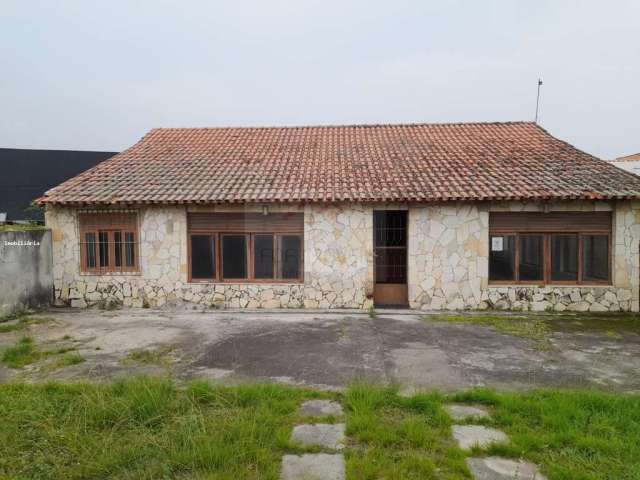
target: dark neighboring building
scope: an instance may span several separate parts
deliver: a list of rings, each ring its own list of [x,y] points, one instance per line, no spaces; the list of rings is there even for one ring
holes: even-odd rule
[[[45,191],[115,155],[117,152],[18,149],[8,148],[0,148],[0,214],[7,213],[7,221],[30,220],[43,220],[43,212],[37,209],[29,208],[33,200],[43,195]]]

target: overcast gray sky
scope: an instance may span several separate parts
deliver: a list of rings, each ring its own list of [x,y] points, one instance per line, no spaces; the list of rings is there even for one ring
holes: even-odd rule
[[[119,150],[128,147],[152,127],[231,126],[533,120],[537,77],[543,77],[540,123],[553,134],[599,157],[610,158],[640,151],[640,1],[517,1],[335,0],[171,1],[2,0],[0,7],[0,135],[1,147]]]

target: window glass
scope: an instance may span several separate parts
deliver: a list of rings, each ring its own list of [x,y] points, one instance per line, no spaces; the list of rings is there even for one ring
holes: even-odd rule
[[[128,267],[135,267],[135,239],[134,232],[125,232],[125,265]]]
[[[578,277],[578,239],[577,235],[551,235],[551,281],[577,281]]]
[[[108,236],[108,232],[104,231],[100,231],[98,236],[99,240],[99,253],[100,267],[109,267],[109,249]]]
[[[544,276],[543,247],[543,235],[519,235],[519,281],[532,281],[543,280]]]
[[[191,276],[195,279],[211,279],[215,277],[215,239],[209,235],[191,235]]]
[[[114,261],[116,267],[121,267],[122,263],[122,233],[119,231],[113,233],[114,239]]]
[[[283,279],[296,279],[300,277],[301,255],[301,236],[285,235],[281,237],[281,251],[280,253],[281,275]]]
[[[87,268],[96,268],[96,242],[95,233],[85,233],[85,244],[86,260]]]
[[[375,238],[375,247],[401,247],[406,246],[407,242],[406,236],[407,228],[407,215],[405,211],[374,211]]]
[[[224,235],[222,238],[222,262],[223,278],[230,279],[243,279],[247,278],[247,237],[244,235]]]
[[[583,280],[588,281],[609,281],[609,240],[607,235],[585,235],[582,237],[583,243]]]
[[[490,280],[503,281],[515,280],[515,236],[511,235],[491,235],[490,240],[489,271],[489,276]]]
[[[382,249],[376,249],[375,274],[375,279],[376,283],[384,283],[397,284],[406,283],[406,249],[402,248],[386,248]]]
[[[255,235],[254,240],[254,277],[257,279],[270,279],[274,277],[274,240],[273,235]]]

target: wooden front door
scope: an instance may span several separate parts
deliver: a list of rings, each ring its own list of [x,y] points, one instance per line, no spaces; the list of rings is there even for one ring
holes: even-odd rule
[[[373,233],[374,237],[374,302],[376,306],[389,306],[406,307],[408,303],[407,278],[407,211],[374,211]]]

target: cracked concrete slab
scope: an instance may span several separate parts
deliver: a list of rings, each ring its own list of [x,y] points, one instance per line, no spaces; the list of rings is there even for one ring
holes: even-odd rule
[[[304,402],[299,409],[298,413],[302,416],[324,417],[329,416],[343,416],[343,411],[342,406],[337,402],[326,400],[310,400]]]
[[[466,420],[472,418],[488,418],[490,415],[486,408],[479,406],[464,405],[452,404],[444,405],[444,409],[453,420]]]
[[[317,446],[332,450],[339,450],[344,448],[345,440],[345,424],[306,424],[294,426],[291,438],[292,443],[307,447]]]
[[[303,455],[285,455],[282,460],[281,479],[284,480],[345,480],[345,462],[342,454],[305,454]]]
[[[53,348],[72,344],[87,362],[52,372],[39,371],[36,366],[23,374],[27,380],[102,380],[130,374],[169,372],[179,378],[202,377],[227,384],[263,381],[339,390],[353,381],[362,380],[381,384],[398,383],[402,391],[437,389],[451,391],[478,386],[488,386],[503,389],[521,389],[546,386],[578,387],[591,386],[631,393],[640,392],[640,331],[627,322],[627,330],[616,329],[618,323],[601,321],[600,330],[588,330],[588,322],[564,322],[565,327],[551,330],[548,350],[537,349],[535,341],[501,333],[480,325],[424,320],[421,312],[379,311],[376,320],[359,311],[242,311],[125,309],[112,311],[68,309],[52,309],[39,315],[51,319],[45,323],[30,325],[26,331],[0,334],[0,345],[11,345],[23,334],[32,335],[40,345]],[[164,365],[123,364],[122,360],[133,351],[167,349],[174,349]],[[15,372],[0,371],[0,382],[12,378]],[[67,334],[72,340],[62,341]]]
[[[461,449],[468,450],[475,446],[481,448],[485,448],[494,443],[503,443],[509,440],[506,434],[502,431],[487,427],[475,425],[452,425],[452,435]]]
[[[475,458],[471,457],[466,459],[467,466],[476,480],[547,480],[547,477],[541,474],[535,464],[528,462],[497,457]]]

